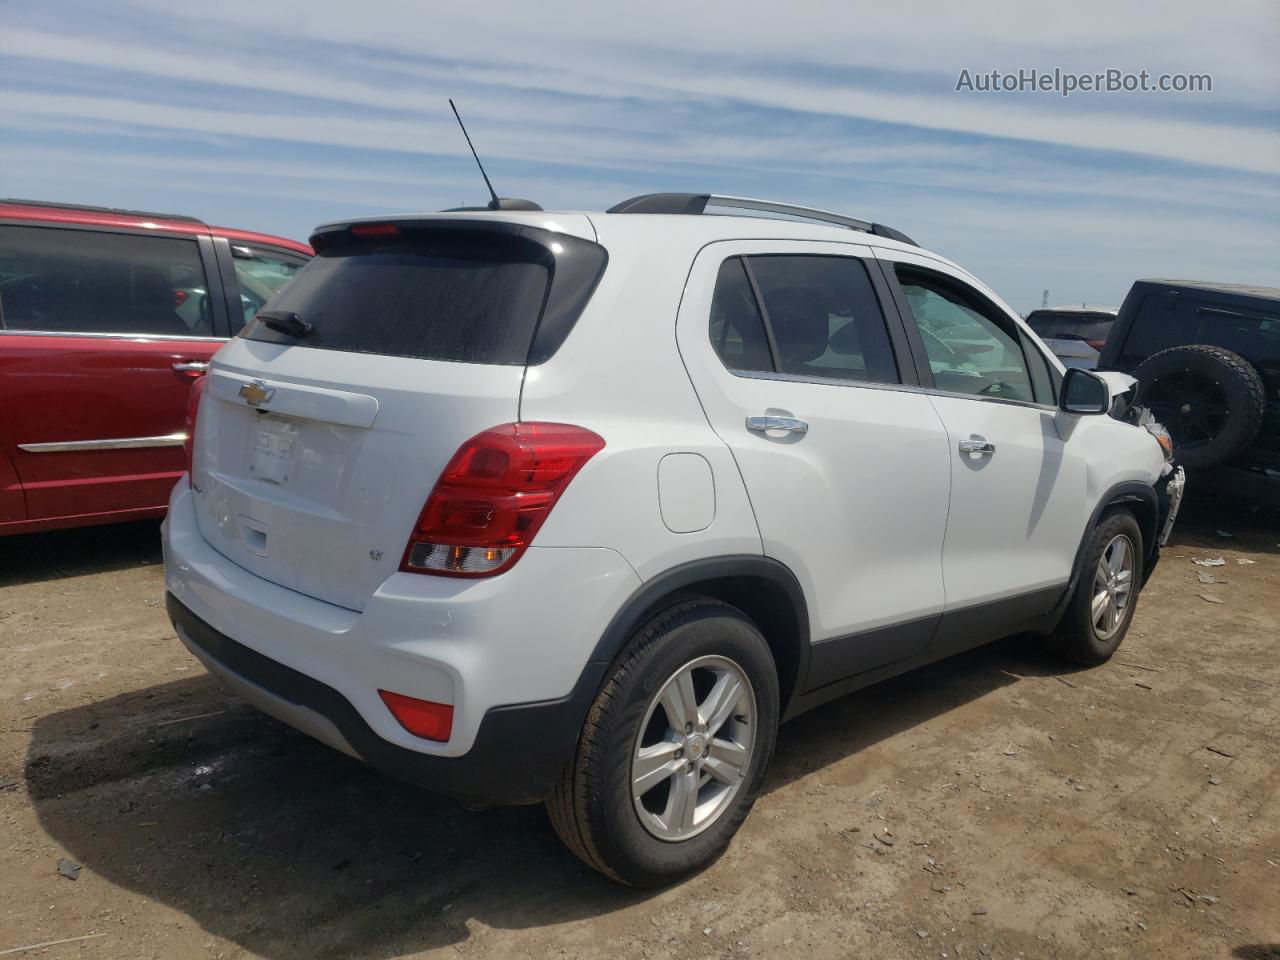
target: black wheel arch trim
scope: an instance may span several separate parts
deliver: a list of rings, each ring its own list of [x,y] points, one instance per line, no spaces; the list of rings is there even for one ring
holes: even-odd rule
[[[1081,536],[1073,563],[1072,575],[1065,592],[1052,614],[1050,628],[1060,620],[1076,590],[1083,572],[1083,562],[1089,540],[1107,510],[1128,503],[1142,503],[1146,509],[1138,513],[1136,518],[1144,536],[1143,585],[1154,568],[1159,550],[1157,542],[1161,516],[1160,499],[1155,486],[1141,481],[1125,481],[1111,486],[1099,499]]]
[[[794,645],[794,665],[779,665],[783,709],[798,696],[807,671],[810,650],[807,602],[798,579],[784,563],[762,555],[744,554],[697,559],[675,566],[645,581],[616,613],[596,643],[589,663],[602,669],[595,671],[602,681],[605,667],[614,661],[636,630],[667,606],[693,595],[706,594],[742,608],[742,597],[734,597],[732,585],[747,580],[765,581],[785,596],[789,610],[779,612],[789,614],[793,624],[792,635],[784,639]],[[764,624],[758,624],[773,648],[785,638],[772,636]],[[578,700],[579,692],[576,686],[573,698]]]

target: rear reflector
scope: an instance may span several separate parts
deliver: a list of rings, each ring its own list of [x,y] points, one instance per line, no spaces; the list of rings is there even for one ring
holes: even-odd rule
[[[447,741],[451,734],[453,714],[453,706],[419,699],[379,689],[379,695],[398,722],[411,733],[422,738],[442,742]]]
[[[400,230],[395,224],[387,223],[376,223],[372,224],[358,224],[351,226],[350,231],[353,236],[364,238],[385,237],[392,237],[399,236]]]
[[[410,537],[401,563],[401,571],[461,577],[481,577],[497,574],[513,566],[530,542],[573,477],[606,444],[602,438],[585,428],[563,424],[530,422],[506,424],[482,432],[462,445],[445,468],[429,496]]]

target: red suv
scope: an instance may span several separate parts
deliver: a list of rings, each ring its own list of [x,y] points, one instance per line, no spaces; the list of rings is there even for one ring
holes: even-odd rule
[[[0,535],[162,516],[173,484],[184,469],[184,422],[191,383],[203,373],[209,359],[313,254],[310,246],[284,238],[211,226],[189,217],[26,201],[0,201]]]

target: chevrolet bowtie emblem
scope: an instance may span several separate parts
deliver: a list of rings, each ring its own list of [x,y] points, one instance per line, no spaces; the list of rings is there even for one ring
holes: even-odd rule
[[[240,397],[244,398],[249,405],[256,407],[260,404],[271,399],[275,392],[274,388],[268,388],[263,381],[255,381],[242,385],[238,393]]]

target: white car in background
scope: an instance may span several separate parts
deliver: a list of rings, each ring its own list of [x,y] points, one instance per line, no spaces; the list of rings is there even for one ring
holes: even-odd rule
[[[1111,307],[1082,307],[1043,308],[1032,311],[1026,318],[1027,323],[1063,363],[1068,368],[1076,367],[1091,370],[1096,367],[1108,333],[1118,314],[1118,309]]]
[[[546,802],[557,833],[587,864],[631,885],[663,884],[708,864],[725,849],[761,791],[780,721],[880,680],[1011,633],[1039,633],[1072,660],[1098,664],[1118,649],[1177,508],[1182,482],[1156,432],[1106,415],[1118,386],[1083,369],[1066,371],[1017,315],[969,273],[882,225],[784,204],[707,195],[658,194],[628,200],[606,213],[544,212],[526,201],[496,201],[487,209],[338,222],[315,230],[316,257],[212,361],[196,411],[191,469],[174,490],[164,530],[167,604],[179,637],[211,671],[260,708],[350,755],[473,805]]]

